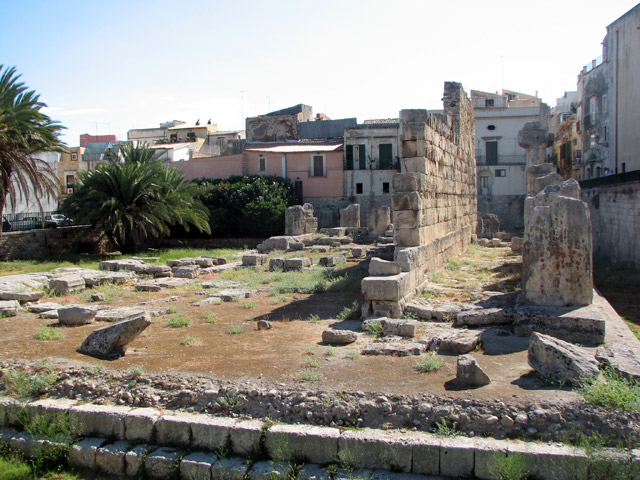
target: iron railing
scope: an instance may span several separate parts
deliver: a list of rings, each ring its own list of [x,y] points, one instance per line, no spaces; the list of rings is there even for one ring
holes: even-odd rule
[[[10,214],[2,214],[2,231],[16,231],[46,228],[54,228],[60,225],[56,222],[52,221],[50,217],[55,214],[59,214],[59,211],[47,211],[41,212],[25,212]]]

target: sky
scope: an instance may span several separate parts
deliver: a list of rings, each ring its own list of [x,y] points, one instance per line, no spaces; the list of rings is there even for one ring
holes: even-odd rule
[[[128,129],[157,127],[161,122],[172,120],[215,122],[221,130],[244,129],[244,118],[302,103],[333,118],[357,117],[360,122],[372,118],[394,118],[402,108],[440,109],[444,81],[460,81],[466,90],[498,91],[502,88],[538,95],[552,107],[565,91],[574,91],[580,69],[601,54],[606,26],[635,6],[638,0],[540,0],[533,2],[490,0],[437,1],[427,0],[281,0],[191,1],[139,0],[83,1],[65,0],[0,0],[0,64],[16,67],[26,85],[40,93],[48,114],[67,128],[62,138],[70,146],[78,146],[80,133],[114,134],[125,140]]]

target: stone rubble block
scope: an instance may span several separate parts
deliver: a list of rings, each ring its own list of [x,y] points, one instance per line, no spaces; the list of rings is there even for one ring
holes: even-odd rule
[[[312,264],[312,259],[309,257],[302,257],[300,258],[288,258],[284,260],[284,271],[292,271],[301,270],[304,268],[309,268]]]
[[[304,243],[302,242],[291,242],[289,245],[289,250],[292,251],[300,251],[304,249],[305,247]]]
[[[525,465],[525,469],[531,477],[558,480],[572,480],[576,478],[589,478],[588,475],[589,460],[582,450],[573,447],[557,446],[553,448],[533,442],[509,441],[507,448],[507,456],[517,454],[524,460]]]
[[[248,254],[242,256],[242,266],[260,266],[266,264],[267,258],[267,254]]]
[[[83,404],[74,406],[69,409],[70,420],[77,423],[79,430],[79,434],[85,436],[98,436],[121,439],[125,439],[125,431],[124,418],[131,408],[122,406],[112,406],[89,404]]]
[[[323,343],[330,344],[338,344],[342,345],[347,344],[351,344],[357,340],[357,333],[350,330],[327,329],[322,332],[322,339]]]
[[[365,247],[354,247],[352,248],[351,249],[351,254],[352,258],[361,258],[365,256],[366,256],[368,249]]]
[[[136,408],[129,411],[124,418],[125,432],[125,439],[134,442],[150,442],[153,438],[154,424],[160,416],[160,412],[158,410],[151,408]]]
[[[217,458],[214,454],[202,452],[194,452],[182,458],[179,468],[180,478],[186,480],[194,479],[201,480],[212,480],[212,466],[216,463]]]
[[[49,290],[53,291],[57,294],[62,296],[70,294],[70,293],[84,289],[86,287],[85,280],[81,277],[77,275],[68,275],[60,277],[51,279],[49,282]]]
[[[599,374],[598,363],[592,354],[587,351],[568,342],[546,335],[538,333],[533,333],[530,338],[530,344],[528,352],[528,364],[544,377],[557,381],[574,385],[579,385],[587,378],[597,378]]]
[[[40,313],[58,309],[62,307],[62,305],[58,303],[50,302],[44,303],[35,303],[27,305],[27,311],[34,313]]]
[[[415,337],[418,322],[414,320],[392,319],[383,319],[381,321],[383,329],[383,335],[388,336],[397,336],[409,338]]]
[[[17,316],[20,306],[19,302],[16,300],[7,300],[3,301],[0,301],[0,317],[10,317]]]
[[[375,235],[382,235],[388,228],[391,223],[391,212],[389,206],[383,206],[376,208],[370,208],[367,215],[367,229],[370,234]]]
[[[79,469],[83,469],[94,470],[96,465],[96,451],[103,446],[105,442],[104,438],[87,437],[77,442],[71,446],[68,459],[70,465]]]
[[[220,479],[221,480],[246,480],[247,468],[246,459],[241,457],[230,457],[232,458],[220,459],[212,466],[211,470],[212,480]]]
[[[25,404],[24,402],[7,396],[0,396],[0,427],[3,426],[7,427],[20,425],[19,416],[20,411],[24,408]]]
[[[95,317],[97,314],[97,310],[91,308],[75,305],[70,306],[63,306],[57,310],[59,323],[65,326],[76,326],[85,325],[93,322]]]
[[[229,431],[235,425],[235,421],[231,418],[202,416],[198,416],[191,421],[191,448],[213,451],[221,447],[226,446],[229,440]]]
[[[383,276],[372,276],[366,277],[362,280],[361,285],[362,292],[365,296],[365,299],[374,299],[378,301],[387,301],[398,302],[410,293],[412,285],[411,279],[405,272],[397,275]]]
[[[523,237],[514,236],[511,240],[511,245],[512,253],[517,254],[521,254],[523,250],[523,247],[524,241]]]
[[[375,276],[379,276],[396,275],[401,273],[401,268],[399,264],[395,262],[389,261],[384,260],[376,257],[372,257],[370,261],[369,266],[369,275]]]
[[[455,354],[457,355],[469,353],[475,349],[479,342],[481,337],[481,332],[475,331],[454,331],[451,333],[445,333],[433,337],[429,345],[429,350],[435,350],[443,354]]]
[[[311,253],[325,253],[329,252],[330,248],[329,246],[318,245],[310,247],[306,247],[306,250],[310,252]]]
[[[260,451],[262,431],[264,424],[262,421],[256,420],[246,420],[235,423],[234,427],[230,431],[230,437],[233,453],[237,455],[246,456],[253,455]]]
[[[483,480],[494,480],[495,476],[490,472],[490,466],[499,458],[506,458],[507,444],[505,441],[488,438],[473,438],[474,456],[474,472],[475,478]]]
[[[125,475],[125,455],[130,447],[129,443],[121,440],[104,446],[97,449],[96,453],[95,462],[96,469],[109,475],[117,476],[121,476]]]
[[[351,227],[360,228],[360,204],[352,204],[340,210],[340,227]]]
[[[318,265],[322,267],[334,267],[346,261],[344,255],[335,255],[333,256],[320,257],[319,262],[318,260]]]
[[[125,347],[152,323],[148,313],[143,312],[136,316],[93,331],[83,342],[78,351],[85,354],[102,358],[111,358],[124,355]]]
[[[144,313],[144,310],[142,309],[127,307],[120,307],[116,308],[101,310],[97,312],[94,319],[97,321],[112,322],[117,322],[137,317]]]
[[[304,458],[306,462],[320,464],[327,464],[337,460],[338,446],[338,440],[340,436],[340,430],[336,428],[305,425],[274,425],[266,433],[266,449],[273,459],[274,454],[284,453],[282,460],[293,461]]]
[[[479,309],[464,311],[458,313],[454,322],[454,326],[458,327],[467,326],[476,326],[499,325],[513,323],[515,314],[514,310],[503,308],[482,308],[484,309]]]
[[[317,465],[311,464],[304,464],[300,470],[298,476],[298,480],[331,480],[328,472]]]
[[[176,267],[172,268],[172,273],[175,278],[182,278],[193,279],[197,278],[200,274],[200,267],[197,265],[186,265],[188,266]]]
[[[162,445],[170,445],[182,447],[189,447],[192,439],[192,433],[191,426],[198,416],[186,414],[177,414],[175,415],[162,415],[155,423],[155,438],[158,443]]]
[[[474,454],[473,443],[464,438],[452,437],[442,437],[440,440],[440,470],[439,474],[445,477],[462,478],[468,478],[472,477],[474,470]]]
[[[352,466],[356,468],[368,468],[394,471],[409,472],[412,467],[412,452],[413,444],[401,435],[370,429],[364,429],[360,431],[343,431],[338,442],[338,452],[348,451],[352,459]]]
[[[192,306],[197,307],[221,304],[223,300],[221,298],[217,297],[210,297],[205,299],[198,302],[192,304]]]
[[[285,478],[291,469],[291,465],[287,462],[267,461],[261,461],[254,464],[248,472],[247,476],[249,480],[272,480],[275,478]]]
[[[144,473],[144,460],[151,447],[145,444],[138,444],[125,453],[125,474],[131,478],[142,478]]]
[[[147,454],[144,464],[145,466],[145,471],[147,478],[161,480],[167,480],[178,479],[179,472],[178,467],[180,458],[182,457],[182,453],[174,448],[161,447]]]
[[[426,351],[427,347],[424,343],[416,342],[402,342],[374,342],[367,345],[363,348],[362,353],[364,355],[376,355],[397,356],[401,357],[406,356],[418,356],[422,354]]]
[[[475,387],[483,386],[492,382],[486,373],[482,369],[475,358],[467,354],[457,357],[457,369],[456,382],[460,385]]]
[[[595,357],[600,364],[600,368],[610,368],[618,374],[623,377],[640,383],[640,355],[638,355],[638,348],[633,348],[627,345],[616,343],[603,346],[597,349]]]
[[[0,292],[0,301],[8,301],[13,300],[17,301],[21,304],[28,302],[36,302],[45,295],[45,291],[30,291],[28,292]]]

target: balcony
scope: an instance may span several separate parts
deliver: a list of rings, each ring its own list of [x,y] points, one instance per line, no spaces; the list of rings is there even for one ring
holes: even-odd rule
[[[495,158],[489,158],[488,161],[486,156],[476,155],[476,162],[478,166],[507,165],[526,165],[526,155],[498,155],[497,159]]]

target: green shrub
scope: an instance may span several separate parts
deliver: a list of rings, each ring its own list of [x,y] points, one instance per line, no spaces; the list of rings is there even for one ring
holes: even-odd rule
[[[47,341],[52,340],[58,340],[64,338],[64,334],[60,330],[49,327],[43,327],[38,330],[34,336],[35,340]]]
[[[202,345],[202,341],[199,336],[193,335],[185,335],[181,341],[181,345],[186,346],[195,346]]]
[[[439,420],[439,421],[434,424],[433,431],[436,435],[443,436],[455,436],[459,435],[459,432],[454,425],[449,425],[444,417]]]
[[[527,479],[529,475],[525,468],[526,466],[525,462],[522,456],[518,454],[511,454],[507,456],[496,454],[491,460],[488,465],[489,471],[494,477],[497,480],[523,480]]]
[[[365,328],[365,332],[370,335],[376,336],[382,336],[383,334],[383,330],[384,330],[382,322],[378,321],[369,321],[366,326]]]
[[[186,316],[182,315],[175,315],[173,316],[167,320],[167,326],[171,328],[184,328],[190,325],[190,321]]]
[[[240,334],[244,332],[243,328],[238,326],[232,326],[228,328],[228,333],[232,335]]]
[[[360,318],[361,314],[361,306],[357,300],[352,303],[352,305],[348,307],[344,307],[342,311],[336,316],[337,319],[342,321],[347,320],[355,320]]]
[[[606,368],[603,372],[603,381],[587,381],[582,384],[578,392],[583,399],[588,402],[608,409],[625,411],[630,412],[640,412],[640,386],[637,382],[622,377],[614,371]]]
[[[300,374],[300,379],[303,381],[315,381],[320,379],[322,375],[318,372],[312,369],[306,368],[308,369],[303,369]]]
[[[30,480],[34,479],[31,469],[27,463],[15,457],[0,457],[0,480]]]
[[[23,370],[6,370],[2,379],[7,394],[19,398],[24,398],[35,397],[45,393],[52,388],[59,375],[51,368],[45,368],[38,372],[27,372]]]
[[[443,359],[439,356],[433,352],[429,352],[425,357],[418,360],[414,363],[414,368],[420,372],[432,372],[437,371],[441,368],[444,363]]]

